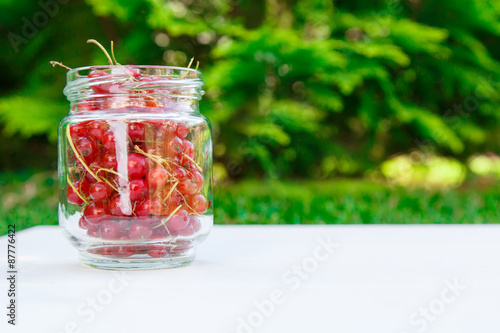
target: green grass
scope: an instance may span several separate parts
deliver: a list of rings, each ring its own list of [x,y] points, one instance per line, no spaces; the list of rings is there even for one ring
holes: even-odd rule
[[[214,202],[216,223],[225,224],[373,224],[381,223],[392,224],[424,224],[479,223],[500,223],[500,211],[498,207],[500,188],[462,190],[458,189],[443,191],[407,190],[364,180],[340,180],[296,182],[247,181],[239,183],[216,187]],[[41,224],[57,224],[57,184],[54,172],[28,173],[0,174],[0,235],[6,234],[7,224],[15,224],[18,230]]]

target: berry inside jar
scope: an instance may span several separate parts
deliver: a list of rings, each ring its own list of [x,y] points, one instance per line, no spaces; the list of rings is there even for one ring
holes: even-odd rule
[[[202,93],[191,77],[196,74],[196,70],[166,69],[118,65],[94,67],[72,70],[68,74],[68,85],[64,92],[72,102],[70,116],[60,125],[60,153],[63,181],[66,185],[63,194],[60,217],[66,230],[80,248],[88,254],[118,258],[160,258],[182,256],[207,236],[213,222],[211,191],[211,141],[209,123],[197,111],[198,100]]]

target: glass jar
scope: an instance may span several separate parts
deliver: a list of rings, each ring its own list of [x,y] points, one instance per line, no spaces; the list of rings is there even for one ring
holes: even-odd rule
[[[203,94],[201,73],[195,69],[158,66],[117,66],[76,67],[67,73],[67,85],[64,92],[71,104],[69,115],[62,120],[59,127],[59,156],[58,167],[60,186],[59,223],[66,235],[79,251],[81,261],[84,265],[105,269],[158,269],[184,266],[194,260],[194,247],[207,237],[213,224],[212,187],[212,147],[210,122],[199,112],[199,102]]]

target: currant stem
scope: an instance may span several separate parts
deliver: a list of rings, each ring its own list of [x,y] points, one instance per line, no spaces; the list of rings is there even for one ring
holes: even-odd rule
[[[179,206],[175,208],[173,212],[166,218],[161,221],[157,226],[153,227],[153,229],[161,226],[165,225],[165,223],[167,223],[172,216],[183,206],[181,205],[179,205]]]
[[[69,143],[76,157],[81,163],[87,171],[88,172],[96,179],[99,180],[98,176],[91,171],[91,170],[84,161],[80,154],[76,148],[71,138],[70,130],[70,126],[68,124],[67,129],[67,131],[66,132]]]
[[[111,41],[111,52],[112,58],[116,65],[121,65],[116,61],[115,57],[114,52],[114,43],[115,42]]]
[[[84,203],[88,205],[89,203],[79,192],[74,186],[71,181],[69,177],[69,175],[67,175],[67,180],[69,185],[80,198],[81,199],[85,202]]]
[[[201,172],[203,171],[201,167],[190,157],[184,153],[183,154],[184,156],[195,165],[196,168]]]
[[[100,178],[98,178],[108,184],[109,186],[117,192],[119,193],[118,189],[111,184],[111,182],[104,177]],[[104,171],[104,168],[102,168],[96,171],[96,176],[99,172],[100,171]]]
[[[167,199],[168,199],[175,189],[175,188],[179,183],[180,182],[176,179],[175,183],[172,186],[172,187],[168,193],[165,197],[163,201],[163,205],[165,203]]]
[[[108,60],[110,65],[113,66],[113,62],[109,54],[103,46],[97,41],[93,39],[89,39],[88,41],[87,39],[87,43],[91,43],[95,44],[103,51],[106,56]]]
[[[196,215],[196,211],[189,205],[187,200],[183,194],[178,191],[185,203],[187,207],[191,209],[194,215],[195,213]]]
[[[68,70],[72,70],[73,69],[69,67],[64,65],[63,63],[56,61],[50,61],[50,63],[54,68],[57,64],[57,66],[60,66]]]
[[[188,70],[191,66],[194,60],[194,57],[192,57],[187,67]],[[185,72],[181,78],[179,79],[183,79],[189,72],[190,71],[185,71]]]

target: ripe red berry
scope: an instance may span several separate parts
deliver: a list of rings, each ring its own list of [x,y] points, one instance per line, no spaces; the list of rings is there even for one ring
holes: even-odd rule
[[[193,231],[194,233],[199,231],[201,228],[201,224],[200,220],[196,217],[194,216],[190,216],[189,227],[190,225],[193,229]]]
[[[167,139],[167,145],[166,143],[168,153],[174,156],[180,154],[183,150],[183,145],[182,141],[179,137],[175,136],[172,138]]]
[[[171,211],[180,205],[183,199],[182,198],[181,194],[177,191],[173,191],[170,195],[165,201],[166,209],[167,209],[164,213],[164,215],[169,215]]]
[[[82,137],[76,140],[75,145],[80,154],[86,162],[86,163],[90,163],[95,157],[97,153],[97,149],[94,143],[87,138],[86,137]]]
[[[92,237],[99,237],[100,235],[99,230],[99,226],[95,225],[89,225],[89,227],[87,229],[87,234]]]
[[[142,155],[135,153],[133,153],[128,155],[128,175],[131,179],[136,178],[140,178],[146,175],[147,171],[147,167],[146,158]]]
[[[79,227],[86,230],[89,229],[90,226],[93,226],[87,222],[83,216],[79,219]]]
[[[91,121],[91,122],[87,124],[87,129],[88,135],[92,138],[97,141],[102,141],[103,137],[103,135],[106,131],[107,124],[103,121]]]
[[[153,230],[152,226],[148,223],[144,222],[134,222],[129,229],[128,235],[131,240],[148,240],[151,236],[153,234]]]
[[[207,209],[207,201],[205,197],[201,194],[197,193],[199,194],[194,194],[189,196],[187,202],[188,200],[188,204],[196,213],[201,214],[205,213]]]
[[[137,216],[147,216],[151,217],[160,216],[162,215],[163,208],[163,204],[162,203],[159,199],[153,198],[148,198],[136,204],[135,211],[134,211]]]
[[[121,231],[119,225],[111,221],[104,221],[100,226],[100,237],[105,240],[115,240],[119,239],[121,235]]]
[[[194,159],[195,155],[195,149],[193,143],[187,140],[184,140],[183,143],[183,153],[185,154],[192,159]]]
[[[187,125],[183,123],[179,123],[177,126],[176,133],[177,136],[182,139],[186,138],[187,134],[188,136],[189,129]]]
[[[110,213],[114,216],[123,216],[125,215],[122,210],[122,205],[120,201],[121,200],[121,196],[120,195],[116,195],[112,197],[109,202],[109,209]]]
[[[109,93],[109,90],[112,84],[111,82],[103,83],[99,83],[99,81],[105,80],[106,76],[110,76],[111,75],[104,70],[98,70],[94,69],[88,74],[87,78],[92,79],[91,82],[91,87],[96,93],[101,94],[105,94]]]
[[[116,171],[117,169],[117,162],[116,155],[113,153],[105,153],[101,158],[101,163],[103,168],[110,169]]]
[[[203,184],[203,178],[200,173],[196,171],[192,171],[192,178],[187,179],[179,183],[179,191],[185,195],[189,195],[193,194],[197,192],[202,188]]]
[[[150,247],[148,252],[146,253],[150,256],[156,258],[160,258],[166,256],[168,253],[168,249],[166,245],[164,244],[158,243],[156,244],[152,244]]]
[[[100,167],[97,162],[94,162],[89,165],[89,169],[95,174],[97,173],[100,168]],[[93,183],[97,181],[97,179],[93,176],[86,170],[85,178],[89,183]],[[102,176],[102,173],[100,173],[99,176]]]
[[[152,169],[148,173],[147,177],[148,183],[150,188],[155,189],[161,188],[167,184],[168,180],[168,172],[162,167],[156,167]]]
[[[91,224],[96,225],[102,223],[108,216],[108,210],[106,205],[105,205],[101,202],[93,202],[86,206],[83,212],[83,215],[87,222]]]
[[[89,194],[92,199],[97,202],[106,200],[111,194],[112,189],[111,188],[107,183],[103,182],[94,182],[90,187]]]
[[[68,202],[77,205],[82,205],[85,201],[79,196],[88,197],[89,193],[89,183],[85,180],[80,180],[82,181],[74,182],[72,183],[73,187],[71,186],[68,186],[67,192],[67,196]],[[77,194],[73,188],[74,187],[78,192],[80,195]]]
[[[178,167],[173,170],[173,177],[179,181],[180,181],[184,180],[187,176],[187,174],[186,170],[182,167]]]
[[[138,140],[141,141],[145,140],[145,126],[143,123],[137,122],[133,122],[128,124],[128,134],[131,140],[136,141]]]
[[[182,209],[180,209],[169,219],[167,223],[168,229],[172,231],[176,231],[180,230],[184,228],[188,225],[189,221],[188,214],[186,210]]]
[[[77,140],[78,138],[86,136],[87,132],[86,126],[84,124],[80,123],[78,124],[76,124],[70,125],[70,135],[73,140]]]
[[[130,195],[130,199],[134,201],[140,200],[141,199],[147,196],[148,192],[148,189],[147,184],[145,180],[141,178],[142,179],[134,179],[129,182]]]
[[[116,145],[115,136],[113,132],[109,130],[102,135],[102,144],[105,149],[109,152],[114,152],[116,149]]]

